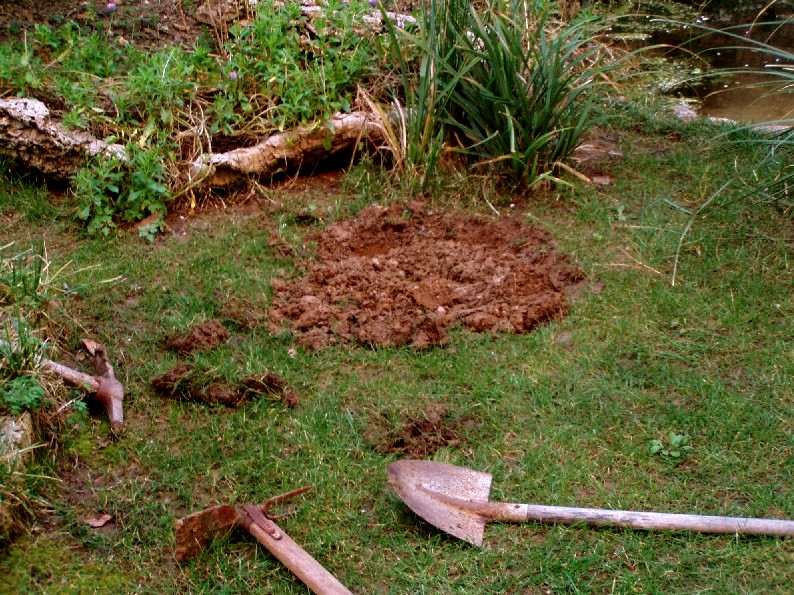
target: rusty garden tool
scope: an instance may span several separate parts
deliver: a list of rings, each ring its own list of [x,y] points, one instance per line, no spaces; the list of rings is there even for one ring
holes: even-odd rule
[[[485,524],[489,519],[520,523],[535,521],[566,524],[584,523],[589,525],[612,526],[654,530],[684,530],[713,533],[794,536],[794,521],[773,519],[745,518],[565,507],[510,503],[489,502],[492,475],[444,463],[418,460],[402,460],[390,464],[388,468],[389,483],[401,499],[419,516],[441,530],[475,545],[482,545]]]
[[[111,434],[115,437],[119,437],[123,434],[124,424],[123,402],[124,394],[124,387],[116,378],[106,350],[103,346],[89,339],[83,339],[83,345],[93,358],[93,363],[96,374],[94,376],[75,370],[57,362],[44,358],[40,362],[42,368],[62,378],[66,384],[88,393],[93,394],[95,399],[106,409],[110,422]],[[0,340],[0,346],[6,346],[6,343]]]
[[[217,535],[227,534],[237,527],[242,526],[279,560],[313,592],[319,595],[351,595],[349,590],[284,532],[272,519],[287,515],[274,516],[270,514],[270,506],[309,490],[311,486],[269,499],[262,507],[250,505],[236,507],[229,505],[219,505],[192,514],[176,522],[176,557],[179,562],[185,561],[199,552]]]

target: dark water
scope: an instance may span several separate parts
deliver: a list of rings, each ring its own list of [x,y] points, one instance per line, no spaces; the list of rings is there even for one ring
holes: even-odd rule
[[[772,25],[748,25],[730,28],[731,35],[709,33],[699,27],[711,24],[704,20],[692,27],[654,36],[653,43],[668,43],[677,45],[698,56],[690,63],[706,65],[705,71],[713,74],[717,69],[733,69],[729,75],[714,77],[709,76],[689,91],[702,101],[701,113],[713,117],[726,118],[749,124],[781,120],[794,126],[794,18]],[[781,54],[777,55],[756,45],[752,41],[762,42],[771,45],[780,50]]]

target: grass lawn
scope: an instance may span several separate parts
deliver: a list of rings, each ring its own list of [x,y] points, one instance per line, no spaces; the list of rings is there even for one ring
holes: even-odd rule
[[[387,486],[387,464],[402,458],[427,458],[493,474],[492,500],[549,505],[794,519],[794,303],[791,141],[673,117],[651,88],[625,84],[620,51],[599,42],[609,23],[583,16],[558,21],[557,3],[488,3],[476,11],[469,2],[431,2],[420,26],[372,25],[382,8],[410,10],[404,2],[373,8],[369,2],[331,3],[325,16],[293,3],[247,7],[230,21],[203,18],[196,2],[84,3],[73,1],[21,11],[0,33],[0,97],[36,96],[47,100],[64,125],[125,146],[127,161],[93,161],[74,175],[69,189],[46,184],[0,162],[0,348],[18,340],[8,325],[33,310],[34,336],[49,340],[48,358],[88,371],[81,340],[103,343],[125,391],[125,432],[112,441],[105,413],[81,405],[83,396],[48,380],[71,414],[22,479],[0,465],[0,498],[8,502],[15,481],[40,505],[30,529],[0,549],[0,593],[306,593],[304,585],[243,530],[221,537],[193,560],[176,564],[175,521],[212,505],[257,503],[308,485],[314,489],[281,507],[295,512],[278,524],[354,593],[789,593],[794,583],[794,543],[791,539],[539,524],[488,524],[482,549],[453,538],[420,519]],[[357,339],[338,319],[323,331],[337,342],[309,350],[310,319],[285,330],[272,321],[286,285],[317,273],[355,279],[341,240],[362,240],[354,223],[374,213],[393,242],[406,229],[437,244],[438,267],[387,299],[420,307],[406,343]],[[312,176],[238,182],[243,191],[202,189],[189,172],[195,160],[353,110],[382,115],[383,153],[350,162],[346,156]],[[565,311],[526,333],[433,326],[460,303],[443,296],[442,269],[475,226],[475,216],[506,255],[479,262],[483,286],[526,287],[501,272],[514,256],[545,263],[561,255],[576,283],[530,278]],[[327,309],[360,307],[343,322],[361,326],[386,308],[378,274],[352,292],[335,295]],[[18,299],[14,257],[41,248],[44,284]],[[370,270],[419,275],[374,242],[353,255]],[[18,408],[32,377],[0,369],[0,410]],[[222,340],[205,351],[177,352],[173,338],[212,324]],[[181,365],[185,373],[169,385],[181,399],[163,395],[164,377]],[[519,318],[529,320],[535,292],[523,291]],[[531,225],[546,231],[502,238],[492,230],[529,230]],[[570,151],[582,141],[600,150],[586,159]],[[427,221],[456,221],[436,236]],[[322,288],[293,299],[318,304]],[[468,261],[447,266],[461,279]],[[222,392],[239,407],[212,403]],[[376,308],[362,307],[374,286]],[[17,353],[0,349],[3,366]]]
[[[2,198],[3,244],[45,238],[51,270],[63,269],[57,283],[68,285],[66,345],[76,352],[82,335],[106,344],[126,390],[126,434],[110,444],[104,415],[77,417],[66,427],[60,456],[43,467],[61,478],[46,490],[54,511],[6,551],[0,565],[9,592],[303,593],[306,588],[250,537],[235,533],[181,567],[173,559],[174,521],[216,503],[253,503],[308,484],[315,489],[294,503],[298,513],[279,522],[285,530],[355,593],[787,592],[794,581],[794,544],[788,539],[491,523],[481,549],[449,537],[417,518],[386,486],[386,464],[401,457],[394,439],[406,425],[444,406],[443,420],[456,434],[430,457],[494,474],[492,499],[543,504],[778,518],[794,517],[793,353],[794,317],[791,264],[792,220],[784,203],[753,202],[736,183],[694,217],[690,216],[753,155],[726,143],[703,149],[713,129],[658,119],[655,124],[625,115],[610,131],[624,157],[601,166],[614,183],[601,187],[584,186],[525,197],[490,192],[489,203],[547,229],[589,277],[565,318],[523,335],[477,333],[455,329],[448,345],[417,352],[410,348],[337,346],[306,353],[289,334],[271,334],[265,325],[249,325],[229,314],[230,302],[263,314],[269,306],[271,278],[302,265],[276,248],[284,243],[297,246],[315,230],[373,203],[403,200],[399,193],[381,193],[360,169],[270,188],[254,202],[209,208],[190,218],[173,220],[171,230],[151,244],[131,232],[90,239],[72,225],[69,198],[4,174]],[[267,397],[253,398],[237,409],[164,399],[153,392],[150,381],[182,359],[225,379],[268,371],[285,379],[300,398],[294,409]],[[209,318],[222,321],[232,338],[207,354],[178,356],[162,348],[164,339]],[[434,208],[492,212],[478,197],[480,181],[452,179],[430,199]],[[106,512],[114,519],[98,530],[83,522]],[[688,449],[670,449],[670,440],[681,440]],[[694,222],[678,246],[690,217]],[[320,215],[306,222],[306,210]]]

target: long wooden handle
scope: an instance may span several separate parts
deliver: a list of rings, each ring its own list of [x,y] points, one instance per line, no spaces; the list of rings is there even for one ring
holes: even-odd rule
[[[612,526],[651,530],[687,530],[707,533],[794,536],[794,521],[774,519],[713,516],[588,508],[581,508],[489,502],[478,512],[487,519],[522,523],[532,521],[565,524],[582,523],[599,526]]]
[[[264,529],[243,514],[240,521],[250,533],[313,592],[318,595],[352,595],[350,591],[319,563],[295,542],[279,527],[268,519],[268,524],[275,536]]]

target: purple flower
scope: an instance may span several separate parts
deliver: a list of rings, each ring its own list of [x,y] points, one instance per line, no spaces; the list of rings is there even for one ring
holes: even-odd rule
[[[106,7],[109,12],[113,12],[116,10],[117,6],[115,2],[111,2],[107,3]]]
[[[378,0],[369,0],[369,3],[372,8],[376,7],[378,3]]]
[[[230,80],[235,81],[238,79],[238,73],[235,71],[231,71],[229,74],[229,76]]]

